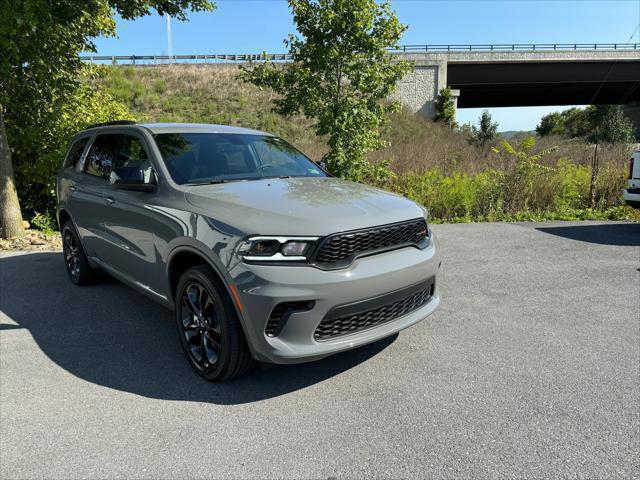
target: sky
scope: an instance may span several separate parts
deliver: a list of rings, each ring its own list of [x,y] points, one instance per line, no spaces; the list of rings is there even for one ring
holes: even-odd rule
[[[626,43],[640,23],[640,0],[547,0],[529,1],[513,0],[491,1],[469,0],[464,1],[444,0],[391,0],[400,21],[408,26],[400,44],[415,44],[582,43]],[[189,13],[187,22],[171,21],[174,54],[257,53],[285,53],[283,39],[295,30],[287,0],[218,0],[215,12]],[[165,19],[155,14],[133,21],[127,21],[117,18],[117,37],[95,39],[99,55],[150,55],[167,53],[167,36]],[[519,108],[488,108],[501,130],[533,130],[542,116],[552,111],[562,110],[562,106]],[[483,109],[458,109],[458,122],[475,122]],[[640,28],[632,38],[631,43],[640,43]]]

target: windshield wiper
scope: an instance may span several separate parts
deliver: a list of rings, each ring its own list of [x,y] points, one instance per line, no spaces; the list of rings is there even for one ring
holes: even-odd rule
[[[228,179],[213,179],[215,180],[211,180],[203,182],[185,183],[184,186],[200,186],[204,185],[217,184],[228,183]]]
[[[273,178],[282,179],[289,179],[293,177],[290,175],[280,175],[278,176],[265,176],[256,178],[259,180],[266,179],[275,179]]]

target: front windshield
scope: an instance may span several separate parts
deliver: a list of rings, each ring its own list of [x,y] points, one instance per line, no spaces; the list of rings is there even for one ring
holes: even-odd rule
[[[210,133],[164,133],[155,135],[156,142],[169,172],[175,182],[179,184],[200,184],[279,177],[326,177],[325,173],[314,163],[288,143],[277,137],[263,135]]]

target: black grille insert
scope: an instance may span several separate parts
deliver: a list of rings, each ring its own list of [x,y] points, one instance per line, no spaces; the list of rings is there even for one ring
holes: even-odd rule
[[[378,297],[336,307],[330,311],[320,323],[314,333],[314,338],[318,341],[328,340],[340,336],[354,333],[383,324],[396,319],[420,308],[430,301],[434,292],[435,285],[432,278],[425,282]]]
[[[289,318],[293,313],[311,310],[315,306],[315,301],[294,301],[290,302],[284,302],[277,305],[273,309],[265,327],[265,334],[271,337],[275,337],[279,334]]]
[[[427,226],[424,219],[417,219],[411,221],[381,226],[360,230],[340,233],[332,235],[323,240],[312,260],[316,265],[327,268],[338,268],[350,264],[353,259],[359,255],[397,248],[409,245],[425,246],[428,239]]]

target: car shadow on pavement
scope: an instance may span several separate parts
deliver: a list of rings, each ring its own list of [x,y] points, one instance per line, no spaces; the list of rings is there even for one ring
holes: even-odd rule
[[[574,240],[597,244],[620,246],[640,246],[640,223],[633,223],[628,223],[597,224],[593,225],[577,225],[546,227],[542,227],[536,228],[536,230]]]
[[[231,404],[240,404],[272,398],[316,384],[352,368],[374,356],[395,341],[397,335],[354,350],[311,363],[260,369],[233,381],[221,384],[207,382],[192,371],[180,347],[171,312],[135,291],[112,279],[90,287],[75,287],[68,280],[60,253],[42,252],[0,258],[0,310],[16,324],[6,323],[0,324],[3,335],[11,335],[13,331],[23,328],[28,330],[44,353],[55,363],[77,377],[107,387],[152,398]]]

